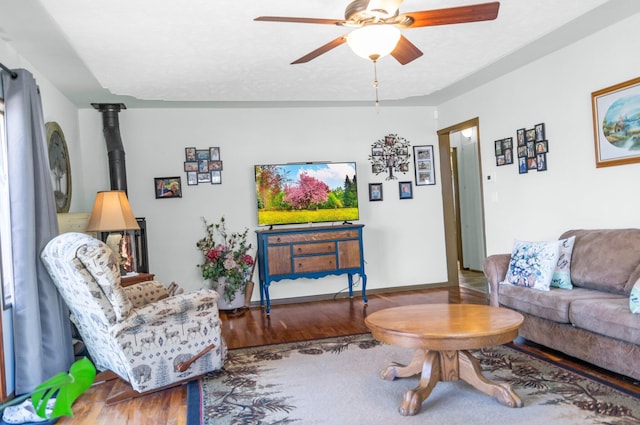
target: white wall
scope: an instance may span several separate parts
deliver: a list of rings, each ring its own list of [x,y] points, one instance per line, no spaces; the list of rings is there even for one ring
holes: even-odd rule
[[[434,108],[384,108],[377,115],[373,105],[365,108],[206,109],[126,109],[119,113],[120,128],[126,155],[129,198],[135,214],[147,218],[150,268],[158,280],[168,283],[174,281],[187,289],[197,289],[203,284],[197,266],[202,257],[194,245],[203,235],[202,216],[215,222],[224,214],[229,229],[239,231],[248,226],[254,247],[257,224],[253,164],[305,161],[357,161],[360,216],[358,223],[364,224],[364,252],[369,289],[444,282],[447,278],[445,261],[441,190],[439,185],[414,187],[414,199],[399,201],[398,181],[414,181],[413,168],[397,180],[385,181],[383,175],[373,176],[368,158],[372,143],[390,133],[396,133],[414,145],[437,144]],[[85,199],[84,210],[90,210],[95,191],[109,189],[107,156],[100,113],[92,109],[80,110]],[[183,169],[184,148],[189,146],[202,148],[219,145],[224,166],[221,185],[202,184],[188,187]],[[271,299],[334,293],[346,287],[346,276],[312,280],[280,281],[271,286]],[[155,199],[153,177],[182,176],[183,197],[179,199]],[[384,182],[384,202],[368,202],[368,186],[369,182]],[[259,294],[256,287],[253,299]]]
[[[439,106],[440,129],[477,116],[480,120],[480,135],[486,221],[487,254],[510,252],[513,239],[542,240],[556,239],[563,231],[575,228],[619,228],[640,226],[640,191],[636,183],[640,177],[640,163],[596,169],[591,102],[591,92],[640,76],[640,57],[637,53],[637,41],[640,35],[640,13],[491,82],[475,90]],[[519,175],[517,164],[496,167],[493,141],[511,136],[515,139],[517,128],[531,128],[538,123],[545,123],[549,144],[548,171]],[[496,175],[495,183],[487,183],[487,174]]]

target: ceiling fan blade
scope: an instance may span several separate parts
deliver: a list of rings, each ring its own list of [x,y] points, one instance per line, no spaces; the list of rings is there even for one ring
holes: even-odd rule
[[[405,65],[423,55],[423,52],[419,49],[412,43],[407,39],[402,34],[395,48],[391,53],[391,54],[401,65]]]
[[[335,39],[302,57],[291,63],[292,64],[296,64],[305,63],[327,52],[336,47],[340,46],[346,42],[346,34]]]
[[[300,23],[323,24],[336,25],[340,25],[344,24],[345,20],[335,19],[311,18],[285,17],[273,16],[261,16],[254,19],[254,21],[279,22]]]
[[[483,21],[496,19],[500,4],[499,2],[485,3],[465,6],[424,11],[412,12],[400,15],[397,19],[398,25],[405,28],[412,28],[453,24]]]

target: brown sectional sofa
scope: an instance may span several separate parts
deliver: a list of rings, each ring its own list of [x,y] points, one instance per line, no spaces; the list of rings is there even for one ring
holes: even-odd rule
[[[571,290],[552,287],[550,291],[542,291],[529,288],[499,283],[505,280],[511,254],[492,255],[486,258],[483,265],[484,272],[489,281],[491,305],[500,305],[520,312],[526,317],[519,334],[524,338],[612,371],[640,380],[640,314],[632,314],[629,307],[629,295],[633,286],[640,278],[640,229],[609,229],[605,230],[571,230],[561,235],[560,240],[576,235],[571,262],[571,280],[574,286]]]

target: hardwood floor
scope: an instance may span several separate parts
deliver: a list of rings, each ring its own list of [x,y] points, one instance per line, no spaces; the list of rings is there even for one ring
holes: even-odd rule
[[[260,307],[253,307],[241,314],[231,315],[222,312],[223,334],[229,349],[369,332],[364,323],[364,316],[375,311],[396,306],[427,303],[461,303],[488,304],[487,293],[482,291],[482,277],[476,272],[461,273],[461,288],[439,288],[381,294],[370,294],[368,305],[364,305],[359,295],[352,300],[345,297],[331,300],[291,304],[273,305],[269,316],[265,315]],[[116,381],[110,381],[91,387],[73,406],[74,418],[62,418],[57,424],[119,424],[157,424],[186,425],[186,387],[178,387],[106,407],[103,402]],[[640,385],[630,380],[573,360],[525,342],[519,342],[534,351],[555,361],[567,363],[578,369],[587,370],[599,376],[640,394]]]

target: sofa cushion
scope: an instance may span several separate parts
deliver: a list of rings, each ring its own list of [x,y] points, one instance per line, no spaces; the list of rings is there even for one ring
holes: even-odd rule
[[[550,291],[533,291],[527,288],[509,285],[501,285],[499,288],[499,304],[526,313],[557,322],[562,323],[570,323],[569,309],[572,302],[584,299],[605,298],[620,299],[619,295],[612,294],[581,288],[575,288],[570,291],[557,288],[550,288]]]
[[[544,242],[531,242],[515,240],[513,246],[512,252],[507,272],[504,283],[519,286],[527,287],[545,291],[549,290],[550,284],[558,259],[560,241]]]
[[[563,289],[572,289],[573,287],[571,280],[570,268],[572,253],[575,241],[575,235],[569,238],[560,240],[558,261],[550,284],[553,287],[557,287]]]
[[[580,328],[613,338],[629,342],[636,344],[640,344],[640,315],[632,314],[628,307],[628,298],[623,296],[613,299],[596,298],[589,300],[577,300],[571,303],[569,318],[570,316],[571,323]]]
[[[576,286],[627,295],[635,282],[627,284],[640,265],[640,229],[607,229],[603,230],[570,230],[561,235],[560,240],[576,235],[571,264],[571,279],[574,286]]]

